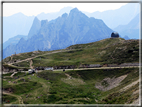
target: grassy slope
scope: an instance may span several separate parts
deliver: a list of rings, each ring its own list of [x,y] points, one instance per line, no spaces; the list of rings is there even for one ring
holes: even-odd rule
[[[33,57],[39,55],[41,55],[47,53],[47,52],[38,51],[34,53],[34,52],[21,53],[14,56],[11,57],[13,58],[9,57],[6,58],[2,61],[6,63],[7,63],[11,61],[12,62],[18,60],[22,60]]]
[[[119,93],[120,89],[138,79],[138,72],[134,73],[139,69],[128,68],[130,69],[125,69],[103,70],[91,70],[73,71],[59,72],[61,71],[55,72],[49,72],[45,71],[38,74],[38,78],[36,74],[34,76],[28,75],[24,75],[24,73],[19,73],[14,76],[14,78],[9,77],[9,74],[4,74],[5,78],[3,80],[3,88],[6,89],[11,88],[12,94],[23,98],[23,103],[29,103],[34,104],[32,103],[41,104],[48,103],[52,104],[55,103],[78,104],[105,103],[126,103],[124,102],[130,103],[138,97],[138,95],[132,96],[133,91],[138,90],[138,83],[125,92]],[[72,65],[76,65],[78,66],[82,64],[95,64],[101,63],[99,64],[110,63],[118,63],[118,64],[126,62],[138,62],[139,58],[139,41],[136,40],[132,41],[126,41],[120,38],[116,38],[112,39],[107,39],[99,41],[94,43],[75,45],[69,47],[66,49],[73,49],[66,52],[55,53],[50,55],[44,55],[49,52],[41,52],[37,55],[43,55],[33,59],[33,67],[42,66],[55,66]],[[107,77],[113,78],[111,77],[117,77],[125,74],[129,74],[121,83],[121,85],[105,92],[100,91],[100,90],[95,88],[95,83]],[[24,53],[18,56],[13,57],[12,61],[20,59],[21,60],[31,57],[33,53],[31,52],[29,53]],[[21,62],[23,63],[18,63],[16,68],[28,67],[29,62]],[[3,61],[6,63],[12,60],[9,56]],[[5,97],[4,95],[5,101],[12,98],[9,94]],[[13,97],[12,103],[14,104],[19,103],[18,98],[16,101]],[[65,73],[73,77],[73,80],[68,79],[67,75]],[[6,64],[4,66],[15,68],[14,66],[10,66]],[[19,75],[21,77],[18,79],[14,79]],[[22,80],[19,79],[25,79],[25,82]],[[12,81],[11,84],[7,81]],[[13,81],[18,83],[12,83]],[[17,89],[20,88],[21,90]]]
[[[139,62],[139,41],[137,40],[125,40],[121,38],[112,38],[114,39],[109,38],[103,40],[91,43],[85,44],[79,44],[68,47],[66,50],[68,50],[67,52],[63,52],[50,54],[47,55],[46,53],[51,53],[49,52],[40,52],[36,55],[35,53],[34,56],[40,55],[42,55],[33,59],[33,65],[34,67],[45,66],[43,67],[50,66],[59,66],[70,65],[74,65],[78,66],[84,64],[107,64],[105,63],[112,64],[119,64],[129,62]],[[28,53],[24,53],[20,55],[16,56],[13,57],[12,61],[14,61],[16,59],[25,59],[31,57],[31,56],[33,53],[34,52],[30,52]],[[14,65],[21,67],[29,67],[29,62],[25,61],[26,62],[23,62],[15,64]],[[4,59],[4,62],[6,62],[10,61],[11,58],[7,57],[8,58]],[[69,50],[70,49],[72,50]]]
[[[22,62],[21,62],[13,64],[14,66],[23,67],[28,67],[26,68],[30,67],[30,61],[24,61]]]
[[[71,46],[66,49],[74,49],[67,52],[56,53],[54,54],[42,56],[41,59],[38,57],[34,59],[33,60],[33,64],[35,67],[40,66],[55,66],[72,65],[76,65],[78,66],[82,64],[106,64],[104,63],[113,64],[119,64],[127,62],[138,62],[139,60],[139,41],[137,40],[131,41],[127,41],[120,38],[116,38],[112,39],[107,39],[92,43],[87,44],[83,44]]]
[[[5,68],[14,69],[18,69],[16,70],[20,69],[27,70],[29,69],[29,67],[24,65],[25,66],[20,67],[21,65],[19,63],[20,66],[16,66],[5,64],[1,65],[4,66]],[[23,63],[22,64],[23,66]],[[27,63],[26,62],[26,64],[27,64]],[[16,64],[15,63],[15,65],[16,65]]]
[[[126,92],[119,93],[119,90],[128,84],[129,84],[138,79],[138,68],[130,68],[128,69],[124,68],[126,69],[122,69],[102,70],[101,69],[95,70],[84,70],[80,71],[74,70],[64,72],[44,71],[34,75],[35,76],[29,75],[31,74],[24,75],[24,73],[20,73],[15,75],[13,79],[12,78],[5,78],[3,84],[3,88],[6,89],[9,87],[11,88],[14,95],[17,95],[23,98],[23,103],[30,104],[28,103],[35,104],[82,104],[111,103],[123,103],[127,102],[130,103],[137,98],[138,98],[138,94],[133,98],[132,94],[137,88],[138,90],[138,84],[131,88],[131,89],[124,91]],[[121,85],[110,90],[103,92],[96,88],[95,87],[96,82],[101,82],[104,78],[108,77],[112,78],[113,76],[118,77],[127,74],[129,75],[121,82]],[[70,75],[73,79],[69,79],[66,75],[66,74]],[[20,79],[14,79],[14,78],[18,76],[19,74]],[[19,100],[15,101],[14,99],[13,103],[17,103],[18,101]],[[85,83],[81,84],[77,82],[81,82],[82,81]],[[11,99],[6,97],[5,100]],[[12,81],[11,83],[8,83],[8,81]],[[13,81],[14,81],[18,83],[12,83]],[[22,80],[21,79],[25,79],[25,82]],[[7,74],[3,75],[7,77]],[[77,81],[72,81],[75,79]],[[27,79],[30,78],[32,79]]]

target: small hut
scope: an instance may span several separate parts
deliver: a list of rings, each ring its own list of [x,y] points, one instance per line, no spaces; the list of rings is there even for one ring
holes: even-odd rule
[[[120,35],[116,32],[112,32],[111,37],[112,38],[118,38],[119,36]]]

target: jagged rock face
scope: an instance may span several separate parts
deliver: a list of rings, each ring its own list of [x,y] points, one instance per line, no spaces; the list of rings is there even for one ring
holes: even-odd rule
[[[23,35],[18,35],[16,36],[11,38],[7,41],[4,43],[3,44],[3,48],[4,50],[7,46],[12,45],[16,45],[19,41],[21,38],[27,39],[27,36]]]
[[[41,24],[40,19],[39,21],[37,17],[36,16],[33,22],[32,26],[28,34],[28,38],[30,38],[34,35],[37,34],[41,26]]]
[[[74,44],[87,43],[91,42],[95,42],[95,41],[107,38],[109,38],[112,32],[112,30],[106,26],[104,22],[102,20],[88,17],[76,8],[75,8],[70,11],[69,15],[66,13],[54,20],[48,22],[47,20],[39,21],[36,17],[35,19],[32,26],[28,36],[30,38],[27,40],[21,39],[17,45],[7,47],[4,51],[4,58],[14,53],[14,52],[19,53],[34,51],[39,50],[45,51],[49,50],[62,49]]]

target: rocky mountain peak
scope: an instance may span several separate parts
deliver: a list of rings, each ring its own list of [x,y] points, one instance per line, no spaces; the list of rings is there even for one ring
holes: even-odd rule
[[[48,20],[41,20],[41,26],[42,26],[48,23]]]
[[[39,31],[40,27],[41,27],[41,23],[39,19],[36,17],[35,17],[33,21],[32,27],[31,28],[28,34],[28,38],[30,38]]]
[[[74,8],[69,12],[78,12],[80,11],[76,8]]]
[[[22,37],[19,41],[18,43],[21,43],[27,41]]]
[[[69,15],[72,16],[73,15],[83,13],[81,12],[76,8],[74,8],[70,11]]]
[[[14,47],[9,47],[4,50],[4,58],[10,55],[14,52],[20,53],[34,51],[38,49],[43,51],[48,50],[52,50],[63,49],[71,45],[76,44],[88,43],[97,41],[103,39],[108,38],[112,31],[111,29],[107,27],[104,23],[97,19],[93,18],[89,18],[84,14],[76,8],[75,8],[70,11],[69,15],[66,13],[54,20],[47,23],[46,24],[47,20],[43,20],[40,22],[37,17],[34,19],[33,24],[30,30],[28,37],[30,37],[27,41],[19,43],[19,44]],[[11,51],[9,53],[9,50],[13,50]]]
[[[61,15],[63,16],[61,17],[65,18],[69,15],[66,13],[65,13]]]

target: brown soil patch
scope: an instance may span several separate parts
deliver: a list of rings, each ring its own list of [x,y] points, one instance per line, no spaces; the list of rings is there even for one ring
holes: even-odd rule
[[[33,61],[31,59],[30,64],[30,68],[33,69],[32,63],[33,65]]]
[[[137,94],[139,94],[139,90],[135,90],[137,91],[134,91],[132,95]]]
[[[123,91],[124,91],[135,85],[139,82],[139,78],[137,81],[135,81],[121,89],[120,92]]]
[[[71,77],[69,74],[65,73],[65,76],[66,74],[67,78],[62,78],[61,80],[66,83],[72,85],[76,86],[77,85],[82,85],[86,83],[83,81],[83,80]]]
[[[9,77],[13,77],[17,72],[15,72]]]
[[[120,82],[126,78],[127,76],[128,75],[124,75],[116,78],[115,77],[111,78],[108,77],[102,80],[102,81],[95,84],[95,87],[103,91],[106,91],[118,86]],[[107,86],[102,85],[102,83],[104,80],[107,84]]]
[[[139,98],[134,101],[133,102],[132,104],[140,104],[139,99]]]

